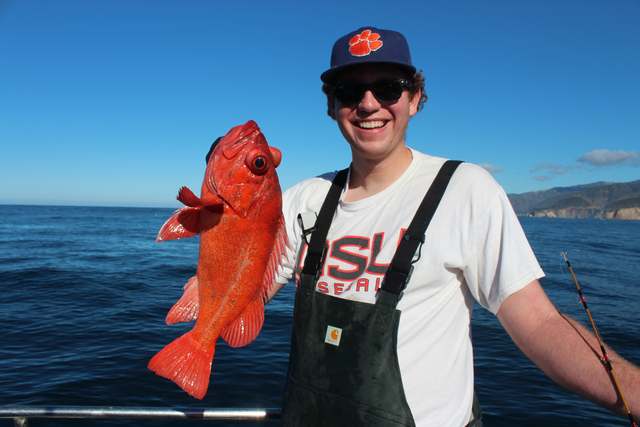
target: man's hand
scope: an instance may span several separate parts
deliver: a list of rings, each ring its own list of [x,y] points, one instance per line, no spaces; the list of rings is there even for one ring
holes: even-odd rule
[[[600,349],[596,337],[579,323],[558,312],[536,280],[506,299],[501,306],[497,314],[498,319],[521,351],[552,379],[557,383],[619,413],[624,414],[622,402],[616,392],[608,373],[600,361]],[[640,369],[622,358],[607,346],[607,352],[620,387],[632,413],[637,418],[640,413]]]

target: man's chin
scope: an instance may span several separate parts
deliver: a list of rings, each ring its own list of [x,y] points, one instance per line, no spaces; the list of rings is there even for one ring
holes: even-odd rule
[[[359,158],[369,160],[383,160],[388,156],[390,152],[388,144],[380,143],[375,141],[371,142],[361,141],[355,144],[351,144],[353,154]]]

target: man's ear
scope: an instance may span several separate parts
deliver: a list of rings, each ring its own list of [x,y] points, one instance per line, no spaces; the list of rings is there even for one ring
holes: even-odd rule
[[[335,111],[335,98],[332,96],[327,96],[327,114],[334,120],[336,120]]]
[[[422,92],[419,88],[413,95],[410,95],[411,97],[409,106],[410,108],[409,112],[410,116],[414,116],[418,111],[418,108],[420,100],[422,96]]]

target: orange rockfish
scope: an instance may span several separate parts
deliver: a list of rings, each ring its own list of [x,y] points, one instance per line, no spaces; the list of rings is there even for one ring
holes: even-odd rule
[[[280,186],[275,168],[281,163],[281,152],[268,144],[254,120],[243,125],[234,127],[213,146],[208,159],[200,198],[186,187],[181,187],[177,199],[187,206],[175,212],[160,229],[157,240],[162,241],[200,235],[199,257],[196,275],[186,283],[183,295],[170,311],[166,320],[168,324],[197,318],[193,329],[167,345],[150,360],[148,367],[157,374],[174,382],[190,395],[201,400],[207,392],[217,338],[221,337],[232,347],[241,347],[249,344],[257,337],[263,325],[265,295],[274,283],[275,272],[286,243]]]

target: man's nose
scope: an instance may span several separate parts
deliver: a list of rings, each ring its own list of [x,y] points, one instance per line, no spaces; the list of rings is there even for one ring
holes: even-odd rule
[[[363,96],[358,105],[358,110],[365,112],[370,112],[375,111],[380,108],[380,104],[373,94],[371,90],[366,90]]]

